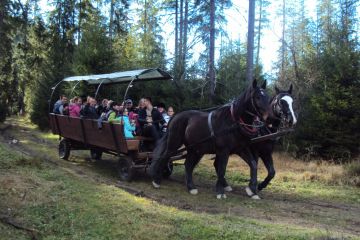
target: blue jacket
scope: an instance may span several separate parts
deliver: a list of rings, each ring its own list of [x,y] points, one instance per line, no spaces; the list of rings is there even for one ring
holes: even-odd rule
[[[135,124],[133,127],[130,123],[129,117],[127,116],[121,116],[117,118],[117,119],[121,120],[122,118],[124,127],[124,132],[125,138],[134,138],[133,134],[132,133],[134,130],[135,132]]]

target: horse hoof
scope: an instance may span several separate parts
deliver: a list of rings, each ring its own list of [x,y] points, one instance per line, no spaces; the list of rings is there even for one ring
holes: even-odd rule
[[[154,188],[159,189],[160,188],[160,184],[158,184],[154,181],[152,181],[152,184]]]
[[[227,192],[229,192],[233,191],[232,187],[228,185],[229,186],[227,186],[223,189]]]
[[[255,200],[260,200],[261,198],[257,195],[253,195],[251,198]]]
[[[192,189],[189,191],[191,193],[189,194],[196,195],[198,194],[198,189]]]
[[[245,188],[245,189],[248,196],[250,197],[254,196],[254,194],[250,188],[248,187]]]
[[[227,198],[226,194],[217,194],[216,198],[219,199],[226,199]]]

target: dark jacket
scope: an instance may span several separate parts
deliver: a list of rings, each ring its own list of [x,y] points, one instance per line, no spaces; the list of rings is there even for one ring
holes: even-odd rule
[[[151,114],[153,122],[152,123],[156,128],[156,129],[160,131],[161,125],[165,123],[165,121],[162,116],[160,112],[155,108],[153,108]],[[147,123],[146,119],[147,117],[146,108],[142,109],[140,109],[138,113],[138,121],[142,129]]]
[[[80,113],[83,118],[92,119],[98,119],[99,117],[99,115],[97,113],[96,108],[91,106],[88,104],[86,104],[82,110],[81,109]]]

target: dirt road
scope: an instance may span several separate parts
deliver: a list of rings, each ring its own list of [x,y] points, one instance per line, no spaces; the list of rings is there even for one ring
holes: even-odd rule
[[[234,191],[228,194],[228,199],[216,200],[214,192],[214,177],[211,160],[203,161],[195,172],[195,181],[199,188],[199,193],[196,197],[188,194],[183,183],[183,166],[178,166],[169,180],[164,181],[161,189],[157,190],[151,186],[150,179],[144,171],[139,171],[135,178],[136,180],[130,183],[119,181],[116,172],[116,158],[105,154],[102,161],[90,161],[88,152],[82,151],[72,153],[70,161],[64,161],[57,158],[57,140],[44,137],[42,133],[20,121],[12,121],[11,123],[7,122],[0,130],[0,142],[9,146],[15,150],[32,157],[42,159],[50,164],[83,178],[93,179],[99,184],[105,184],[114,185],[136,195],[151,199],[160,203],[189,211],[210,213],[215,215],[220,214],[231,216],[240,216],[244,218],[259,220],[266,222],[297,225],[302,227],[322,229],[324,231],[335,232],[339,234],[360,236],[360,199],[356,202],[329,199],[322,197],[311,197],[291,192],[291,188],[286,191],[280,191],[269,188],[260,193],[263,199],[257,201],[247,198],[244,189],[247,183],[246,176],[240,184],[233,185]],[[355,188],[355,192],[360,190]]]

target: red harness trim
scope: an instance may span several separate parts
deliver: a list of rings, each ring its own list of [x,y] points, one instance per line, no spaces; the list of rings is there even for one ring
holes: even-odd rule
[[[240,117],[238,121],[241,124],[243,128],[251,133],[255,133],[259,130],[257,129],[256,128],[247,126],[246,124],[241,117]],[[237,121],[234,116],[233,104],[231,104],[230,110],[233,121],[237,122]]]

